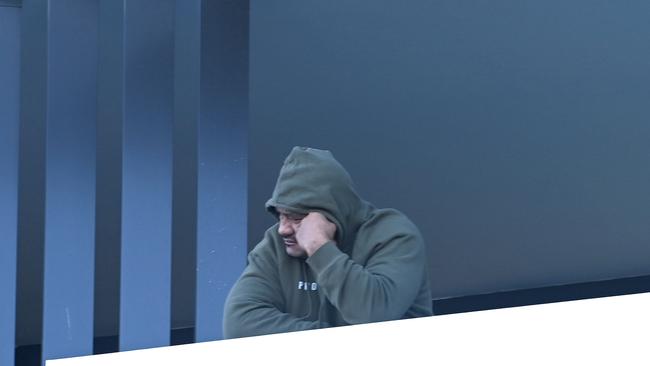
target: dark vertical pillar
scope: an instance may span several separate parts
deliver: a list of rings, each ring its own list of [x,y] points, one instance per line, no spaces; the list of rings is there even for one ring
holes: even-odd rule
[[[172,328],[192,327],[195,323],[196,291],[196,219],[197,195],[196,191],[197,177],[197,127],[200,114],[200,73],[201,9],[201,0],[177,0],[175,18],[174,125],[173,135],[174,142],[173,176],[173,212],[172,241],[173,245],[172,266]],[[181,340],[186,342],[191,340]]]
[[[0,332],[0,365],[12,365],[14,361],[15,334],[16,268],[17,222],[18,164],[19,113],[20,27],[20,8],[0,7],[0,203],[0,276]]]
[[[97,137],[96,214],[95,289],[94,314],[94,337],[113,336],[119,334],[120,282],[121,227],[122,144],[122,125],[124,117],[124,1],[100,0],[99,7],[99,36],[97,82]],[[98,345],[94,347],[94,353],[118,352],[118,343]]]
[[[174,10],[175,0],[143,0],[125,2],[124,21],[124,97],[122,170],[122,234],[120,312],[120,350],[124,350],[169,345],[170,320],[172,157]]]
[[[36,344],[42,339],[43,285],[43,264],[44,192],[45,156],[45,128],[47,109],[47,13],[48,4],[46,0],[33,0],[24,2],[21,12],[21,36],[20,109],[18,223],[16,314],[16,344]]]
[[[198,207],[197,230],[197,300],[196,341],[204,341],[222,338],[222,316],[225,297],[244,267],[247,249],[246,238],[248,84],[248,1],[204,1],[202,9],[201,58],[201,102],[198,132]]]
[[[58,0],[50,2],[48,9],[49,19],[48,23],[46,153],[45,237],[44,268],[43,337],[42,344],[43,360],[91,354],[93,341],[93,311],[95,208],[95,165],[96,72],[97,56],[97,0]]]

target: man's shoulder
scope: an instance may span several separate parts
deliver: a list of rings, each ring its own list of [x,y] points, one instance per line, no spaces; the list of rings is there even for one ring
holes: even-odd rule
[[[277,228],[278,224],[277,223],[267,229],[264,234],[262,239],[258,242],[250,252],[249,255],[261,255],[265,257],[271,256],[274,257],[278,254],[278,250],[280,246],[279,240],[277,236]]]
[[[417,227],[405,214],[398,210],[393,208],[382,208],[373,210],[361,226],[362,229],[371,230],[376,230],[390,232],[394,231],[404,233],[411,233],[419,235],[419,231]]]
[[[374,209],[360,227],[357,233],[357,238],[363,241],[380,242],[398,237],[408,237],[422,242],[422,237],[416,225],[403,213],[396,209],[390,208]]]
[[[358,230],[354,244],[354,255],[362,261],[367,260],[371,257],[386,255],[395,255],[400,256],[406,253],[424,253],[425,247],[424,241],[416,225],[404,214],[398,210],[390,208],[373,210]]]

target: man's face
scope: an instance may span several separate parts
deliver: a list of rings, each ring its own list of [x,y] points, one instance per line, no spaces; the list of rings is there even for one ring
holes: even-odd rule
[[[279,217],[278,233],[284,239],[285,249],[288,255],[294,257],[306,257],[307,253],[303,248],[299,246],[296,237],[296,233],[300,225],[301,220],[305,217],[305,215],[291,212],[278,208],[277,210]]]

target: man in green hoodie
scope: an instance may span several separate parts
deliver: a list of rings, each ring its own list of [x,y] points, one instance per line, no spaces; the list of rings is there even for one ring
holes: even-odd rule
[[[417,228],[405,215],[394,209],[378,209],[360,198],[355,191],[350,176],[329,151],[295,146],[284,162],[271,198],[266,203],[266,209],[278,219],[278,223],[268,229],[261,241],[249,254],[247,267],[233,287],[226,301],[224,313],[224,338],[232,338],[425,316],[432,315],[431,297],[426,267],[427,263],[424,242]]]

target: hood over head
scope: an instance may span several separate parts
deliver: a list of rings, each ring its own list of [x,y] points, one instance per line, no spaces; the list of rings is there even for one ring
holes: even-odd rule
[[[337,242],[341,245],[345,246],[369,213],[370,205],[359,197],[353,187],[353,183],[349,174],[329,151],[305,147],[294,147],[284,162],[271,198],[266,203],[266,209],[277,217],[276,207],[299,213],[306,214],[313,211],[320,212],[337,225]]]

